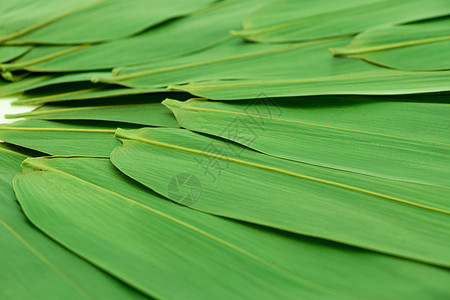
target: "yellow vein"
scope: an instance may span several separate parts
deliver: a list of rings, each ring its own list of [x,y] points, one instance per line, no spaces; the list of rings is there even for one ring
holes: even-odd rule
[[[115,130],[110,130],[90,129],[78,129],[58,128],[41,128],[21,127],[14,127],[0,126],[0,132],[3,131],[37,131],[64,132],[71,132],[102,133],[115,133]]]
[[[182,151],[224,160],[236,163],[238,164],[250,166],[270,171],[281,173],[286,175],[308,180],[342,188],[390,200],[413,206],[414,206],[441,213],[450,214],[450,211],[416,203],[410,201],[376,192],[331,181],[297,173],[273,167],[258,164],[234,158],[227,157],[220,155],[208,152],[160,142],[134,136],[121,135],[120,131],[115,134],[119,138],[129,139],[139,141],[144,143],[151,144],[158,146]]]
[[[57,20],[74,13],[83,10],[87,8],[93,7],[107,0],[95,0],[97,1],[90,2],[85,5],[79,6],[74,9],[73,9],[52,17],[41,22],[20,30],[9,35],[1,37],[0,42],[19,37],[29,32],[37,29],[43,26],[51,23]]]
[[[31,65],[37,64],[52,59],[56,58],[60,56],[74,52],[89,46],[89,44],[84,44],[67,49],[57,52],[44,56],[31,60],[23,62],[7,64],[4,64],[0,65],[0,69],[4,71],[10,71],[19,70]],[[29,70],[33,70],[33,68],[29,68]]]
[[[336,81],[349,80],[367,79],[376,78],[383,78],[408,76],[427,75],[450,75],[450,71],[431,71],[427,72],[404,72],[392,74],[369,75],[367,76],[341,77],[337,76],[333,77],[320,77],[309,79],[276,80],[270,81],[249,81],[245,82],[229,83],[217,84],[205,85],[209,82],[205,82],[204,84],[195,82],[184,85],[169,85],[167,90],[183,90],[184,87],[195,89],[208,89],[220,87],[231,87],[235,86],[256,85],[262,85],[299,83],[316,82]]]
[[[124,80],[145,75],[175,70],[192,67],[233,60],[244,58],[260,56],[261,55],[271,54],[290,50],[300,48],[307,46],[319,44],[334,40],[341,39],[340,38],[331,38],[314,41],[281,47],[273,49],[259,51],[243,54],[228,57],[224,57],[216,59],[202,61],[188,64],[175,66],[149,70],[123,75],[119,75],[115,77],[105,78],[107,79],[100,79],[106,82],[112,82]]]
[[[241,254],[259,262],[292,278],[310,286],[333,293],[337,293],[337,292],[326,287],[293,274],[268,262],[262,258],[247,251],[231,243],[192,225],[180,220],[165,213],[131,199],[120,194],[107,189],[60,170],[50,167],[32,162],[26,160],[23,165],[32,169],[52,171],[74,179],[106,193],[117,197],[138,207],[148,211],[180,225],[189,229],[214,241],[236,251]],[[36,158],[40,160],[41,158]]]
[[[71,286],[86,299],[93,299],[65,274],[54,265],[43,255],[22,237],[7,224],[2,220],[0,218],[0,223],[16,238],[28,249],[46,265],[59,276],[67,283]]]
[[[30,99],[26,99],[22,100],[19,98],[20,99],[14,102],[15,103],[19,104],[26,103],[30,103],[39,102],[43,100],[54,99],[58,101],[59,100],[60,101],[62,97],[80,94],[98,91],[98,90],[102,90],[104,88],[90,88],[92,89],[87,89],[74,91],[63,93],[57,94],[53,94],[46,96],[38,97],[34,97]]]
[[[33,79],[24,79],[26,80],[16,82],[12,84],[6,85],[4,87],[0,88],[0,91],[4,91],[1,93],[5,95],[5,91],[8,92],[13,89],[13,93],[17,92],[18,89],[20,92],[20,88],[31,85],[32,88],[36,88],[32,85],[52,78],[51,76],[41,76]]]
[[[192,110],[204,111],[222,113],[234,115],[238,115],[247,116],[258,118],[262,118],[270,120],[275,120],[283,122],[294,123],[310,126],[326,128],[345,131],[356,132],[365,134],[382,136],[391,138],[409,140],[421,142],[430,143],[447,146],[450,146],[450,144],[412,138],[391,135],[379,133],[360,130],[332,126],[305,122],[294,120],[285,119],[274,117],[270,117],[259,115],[255,115],[248,113],[246,113],[216,109],[194,106],[190,106],[188,105],[194,101],[187,100],[186,103],[181,103],[172,104],[172,102],[166,102],[169,107],[172,106],[183,109],[188,108]]]
[[[385,3],[386,4],[393,4],[394,1],[390,3],[386,3],[386,1],[381,2],[349,8],[316,15],[309,17],[284,23],[277,24],[272,26],[259,29],[245,29],[240,32],[234,32],[239,36],[253,35],[257,35],[275,31],[290,27],[304,23],[320,20],[324,18],[329,18],[341,14],[341,13],[356,12],[363,10],[371,9],[379,7],[386,7]],[[400,2],[404,0],[398,0],[395,2]]]
[[[0,146],[0,151],[2,151],[10,153],[17,155],[23,156],[25,157],[29,157],[26,155],[21,153],[8,149],[1,147]],[[1,142],[0,145],[2,144]]]
[[[17,114],[9,115],[5,115],[6,119],[26,117],[31,117],[52,114],[56,113],[73,112],[88,110],[102,109],[115,108],[122,108],[139,107],[154,106],[161,105],[161,103],[145,103],[143,104],[130,104],[120,105],[98,106],[79,107],[73,108],[55,109],[40,111],[34,111],[26,113]]]
[[[417,45],[442,41],[450,40],[450,36],[445,36],[441,37],[437,37],[418,40],[409,41],[390,44],[380,45],[378,46],[364,47],[353,49],[351,47],[347,48],[343,48],[329,49],[333,56],[347,55],[363,53],[373,52],[392,49],[397,48]]]

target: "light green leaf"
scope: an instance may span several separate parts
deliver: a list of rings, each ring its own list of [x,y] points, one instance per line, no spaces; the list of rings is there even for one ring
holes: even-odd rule
[[[29,51],[32,47],[33,46],[8,46],[2,45],[0,48],[0,63],[9,61],[18,57]]]
[[[428,196],[436,199],[448,192],[448,188],[434,187],[391,180],[291,161],[266,155],[235,144],[180,129],[170,128],[143,128],[138,130],[117,130],[116,136],[125,144],[112,152],[111,160],[122,172],[176,202],[183,200],[168,192],[167,185],[173,177],[182,172],[197,176],[203,187],[201,197],[192,207],[201,211],[335,241],[381,252],[448,267],[450,248],[450,216],[448,210],[416,203],[413,199]],[[377,185],[382,185],[387,194],[377,192]],[[409,191],[411,199],[398,198],[396,194],[407,195]]]
[[[301,41],[354,34],[373,27],[384,25],[404,23],[448,15],[450,11],[450,3],[446,0],[411,0],[407,1],[401,0],[367,0],[363,1],[351,0],[330,1],[326,0],[278,0],[251,15],[245,20],[243,30],[234,34],[251,41],[270,43],[274,43],[294,41]]]
[[[28,91],[19,96],[12,104],[17,105],[33,105],[56,102],[71,101],[77,100],[83,102],[94,100],[93,102],[109,101],[112,103],[119,99],[123,100],[124,96],[132,102],[134,98],[147,99],[154,97],[154,93],[168,91],[164,88],[157,88],[159,87],[144,89],[118,88],[117,87],[107,88],[100,84],[96,84],[100,87],[88,88],[85,87],[92,87],[92,85],[84,83],[83,86],[70,86],[60,90],[58,86],[52,85],[44,88]],[[178,92],[179,93],[168,93],[171,94],[177,94],[176,98],[184,99],[186,94]]]
[[[36,46],[30,51],[24,55],[13,61],[8,63],[0,64],[0,71],[8,71],[25,70],[28,66],[36,64],[59,57],[84,48],[88,45],[80,45],[78,46]]]
[[[240,28],[241,20],[248,14],[271,0],[227,0],[192,15],[163,24],[136,36],[106,43],[94,45],[58,57],[25,67],[25,69],[35,72],[61,72],[87,70],[104,69],[129,65],[147,63],[154,61],[160,61],[202,50],[230,38],[229,31]]]
[[[133,104],[129,104],[123,101],[119,104],[113,105],[90,106],[58,105],[49,105],[41,107],[31,112],[13,115],[7,115],[4,117],[12,119],[17,118],[22,118],[38,120],[91,120],[106,121],[121,122],[145,125],[149,126],[178,127],[178,124],[170,110],[160,103],[165,96],[161,96],[147,99],[144,103]]]
[[[337,56],[346,56],[365,60],[372,63],[396,69],[411,70],[441,70],[450,69],[450,37],[449,33],[450,23],[449,17],[445,19],[421,23],[399,26],[385,27],[368,30],[356,36],[349,45],[343,48],[331,49],[332,53]]]
[[[349,43],[349,38],[329,41],[319,41],[285,46],[253,44],[243,44],[233,40],[211,49],[195,54],[159,63],[131,68],[122,68],[114,72],[115,76],[98,78],[102,82],[122,85],[135,88],[148,88],[154,86],[169,86],[169,89],[185,91],[198,96],[218,100],[251,99],[262,93],[272,97],[284,97],[304,95],[341,94],[397,94],[434,92],[450,90],[450,72],[412,72],[387,69],[354,59],[337,59],[332,57],[328,50]]]
[[[422,299],[429,296],[439,298],[448,294],[450,273],[446,270],[338,244],[281,232],[258,226],[252,226],[198,212],[163,199],[120,173],[105,159],[81,158],[40,158],[27,160],[24,165],[24,172],[16,177],[14,186],[19,199],[26,213],[40,228],[77,253],[135,286],[158,298],[177,299],[193,298],[198,299],[255,299],[279,297],[283,299],[297,299],[304,297],[311,299],[364,299],[397,298]]]
[[[58,76],[45,76],[39,75],[33,76],[29,76],[26,78],[17,82],[5,84],[0,84],[0,97],[3,97],[19,93],[26,91],[52,85],[57,85],[65,83],[70,83],[87,82],[91,83],[90,81],[92,77],[109,75],[109,72],[87,72],[85,73],[75,73]]]
[[[109,0],[101,2],[97,5],[77,12],[55,21],[45,26],[36,29],[22,36],[12,40],[9,42],[14,44],[27,43],[56,44],[78,44],[104,41],[122,38],[138,33],[150,27],[175,17],[180,17],[194,12],[213,2],[213,0]]]
[[[60,122],[37,120],[24,120],[8,124],[0,125],[0,140],[27,148],[53,155],[66,155],[95,156],[108,157],[112,150],[121,143],[114,138],[115,129],[120,126],[135,128],[140,127],[119,123],[99,122],[95,123],[81,122]]]
[[[173,111],[181,127],[222,137],[268,154],[305,163],[404,182],[450,188],[450,121],[450,105],[444,104],[385,101],[372,101],[377,98],[339,96],[341,97],[322,97],[296,98],[275,100],[262,98],[249,101],[216,102],[192,99],[186,102],[167,99],[163,103]],[[438,200],[440,206],[450,210],[444,193]],[[425,197],[421,202],[429,202]]]
[[[71,0],[64,1],[56,0],[15,0],[13,1],[2,1],[2,4],[0,8],[0,14],[2,17],[0,23],[0,41],[3,41],[17,37],[29,32],[54,21],[83,9],[97,5],[103,0],[81,0],[77,1]]]
[[[16,201],[11,183],[14,176],[21,171],[20,164],[27,156],[6,149],[0,143],[0,248],[0,263],[1,267],[0,278],[0,298],[5,299],[101,299],[147,299],[146,297],[93,266],[53,241],[32,225],[24,216],[21,209]]]
[[[188,92],[194,95],[211,99],[220,100],[252,99],[263,93],[270,97],[285,97],[319,95],[346,95],[350,94],[371,95],[395,95],[425,93],[442,92],[450,92],[450,71],[410,72],[379,68],[364,72],[358,72],[354,73],[350,70],[339,75],[329,76],[314,76],[288,80],[219,80],[189,83],[185,85],[175,85],[169,86],[169,90]]]

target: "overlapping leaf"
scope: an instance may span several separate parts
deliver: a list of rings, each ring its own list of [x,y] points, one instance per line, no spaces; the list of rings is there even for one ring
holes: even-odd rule
[[[47,233],[89,260],[137,287],[158,298],[183,299],[188,295],[194,298],[213,298],[217,299],[282,297],[288,299],[305,296],[309,299],[376,299],[388,297],[407,297],[413,299],[431,295],[438,298],[448,293],[449,274],[446,270],[333,243],[289,234],[261,227],[249,225],[201,213],[167,201],[123,176],[105,159],[83,158],[42,158],[27,160],[24,165],[24,172],[16,177],[14,186],[19,199],[28,217]],[[375,279],[377,284],[372,284],[367,278]]]
[[[370,98],[320,97],[286,99],[275,101],[268,99],[258,99],[248,102],[228,103],[197,100],[193,99],[186,102],[168,99],[164,102],[174,113],[181,126],[193,130],[219,136],[250,147],[268,154],[310,164],[399,181],[403,183],[411,183],[444,188],[437,200],[449,210],[445,195],[450,187],[450,135],[450,108],[448,104],[442,104],[384,101],[374,101]]]
[[[145,125],[149,126],[178,127],[178,125],[170,110],[157,101],[158,96],[153,103],[147,100],[146,103],[135,103],[137,104],[122,103],[114,105],[103,105],[99,106],[91,105],[82,107],[71,105],[49,105],[41,107],[31,112],[6,116],[9,118],[22,118],[42,120],[93,120],[106,121],[121,122]]]
[[[135,88],[147,88],[153,86],[167,86],[171,89],[186,91],[192,94],[212,99],[225,100],[254,98],[262,92],[274,97],[305,95],[336,94],[395,94],[449,91],[448,81],[450,77],[450,72],[411,72],[386,69],[362,61],[350,59],[335,59],[328,53],[328,48],[349,43],[350,39],[340,39],[329,41],[320,41],[284,46],[249,44],[243,45],[234,40],[209,50],[165,62],[133,68],[123,68],[117,71],[115,76],[99,78],[101,82],[119,84]]]
[[[22,55],[28,51],[33,47],[30,46],[1,46],[0,49],[0,63],[6,62],[18,57]]]
[[[450,233],[450,215],[448,210],[426,205],[419,205],[413,200],[432,193],[433,197],[438,198],[448,192],[448,188],[422,186],[394,181],[383,182],[382,178],[295,162],[265,155],[234,144],[200,135],[183,129],[145,128],[131,131],[119,129],[115,135],[125,144],[111,153],[111,160],[121,171],[159,193],[177,202],[182,200],[168,193],[167,184],[176,175],[184,172],[200,178],[203,188],[201,198],[191,207],[210,213],[349,244],[364,248],[448,267],[450,245],[447,238]],[[386,193],[377,192],[377,185],[384,186]],[[401,195],[413,195],[408,200],[396,196]]]
[[[140,32],[150,27],[172,18],[183,16],[205,7],[215,1],[211,0],[109,0],[105,1],[101,1],[96,5],[79,11],[69,15],[14,39],[8,42],[14,44],[30,43],[53,44],[76,44],[97,42],[123,38]]]
[[[0,125],[0,139],[10,143],[42,152],[53,155],[66,155],[95,156],[108,157],[112,150],[120,144],[114,137],[115,129],[120,126],[133,128],[133,126],[122,123],[96,122],[89,123],[85,122],[60,122],[37,120],[23,120],[8,124]],[[134,126],[135,129],[140,126]]]
[[[0,256],[1,271],[0,276],[0,298],[6,299],[102,299],[106,297],[110,299],[147,299],[143,295],[108,275],[56,243],[32,225],[24,216],[21,209],[16,201],[12,187],[12,179],[20,170],[20,164],[27,157],[7,149],[0,145],[0,245],[2,249]]]
[[[338,49],[332,49],[333,54],[339,56],[347,56],[365,60],[380,65],[396,69],[413,70],[443,70],[450,69],[450,18],[444,18],[444,19],[431,22],[418,23],[408,25],[377,28],[365,31],[354,38],[348,46]]]
[[[22,66],[26,69],[36,72],[61,72],[87,70],[104,69],[129,65],[146,63],[166,59],[170,59],[177,56],[184,55],[204,49],[230,38],[229,30],[240,28],[242,18],[271,0],[250,0],[227,0],[219,3],[197,13],[162,25],[141,34],[125,39],[85,47],[68,54],[28,66]]]
[[[363,1],[351,0],[330,1],[326,0],[308,0],[304,1],[290,0],[277,0],[245,19],[243,31],[234,33],[252,41],[271,43],[277,42],[300,41],[353,34],[360,32],[369,28],[384,25],[405,23],[425,19],[448,15],[450,11],[450,3],[445,0],[412,0],[408,1],[398,0],[367,0]]]
[[[15,0],[13,1],[3,1],[0,10],[0,15],[2,16],[0,26],[0,41],[3,41],[17,37],[29,32],[58,19],[76,12],[83,9],[97,5],[102,1],[100,0],[82,0],[78,1],[70,0],[65,1],[53,0]]]

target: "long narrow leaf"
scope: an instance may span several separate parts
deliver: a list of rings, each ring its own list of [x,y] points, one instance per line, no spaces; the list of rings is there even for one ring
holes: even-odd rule
[[[450,188],[450,122],[450,107],[446,104],[383,101],[373,102],[371,98],[354,98],[342,96],[328,98],[320,97],[285,99],[277,101],[278,105],[266,99],[257,99],[253,101],[225,103],[212,101],[192,100],[185,102],[174,100],[165,100],[164,104],[172,110],[181,126],[193,130],[219,136],[250,147],[267,154],[316,165],[405,182]],[[442,206],[447,202],[442,194]]]
[[[95,156],[108,157],[112,150],[120,144],[114,137],[115,130],[118,126],[133,127],[124,123],[98,123],[90,124],[85,122],[81,123],[77,122],[60,122],[37,120],[24,120],[5,125],[0,125],[0,139],[10,143],[42,152],[53,155],[66,155]]]
[[[0,245],[2,249],[0,256],[1,271],[0,276],[0,298],[5,299],[82,299],[147,299],[146,297],[103,272],[56,243],[32,225],[25,217],[15,198],[12,186],[12,178],[21,171],[20,164],[27,156],[6,149],[0,144]]]
[[[129,104],[112,105],[92,106],[75,107],[58,105],[44,106],[31,112],[13,115],[6,115],[6,118],[24,118],[33,120],[95,120],[104,121],[121,122],[145,125],[149,126],[178,127],[178,124],[170,110],[160,103],[153,103]]]
[[[11,39],[22,35],[54,21],[83,9],[94,6],[99,4],[102,0],[82,0],[78,1],[70,0],[65,1],[53,0],[15,0],[13,1],[3,1],[0,10],[0,14],[2,17],[0,23],[0,41]]]
[[[332,53],[337,56],[347,56],[365,60],[380,65],[396,69],[413,70],[443,70],[450,69],[450,36],[449,32],[450,24],[450,17],[445,19],[429,22],[406,25],[372,29],[364,32],[355,37],[349,45],[343,48],[332,49]]]
[[[248,40],[268,43],[294,41],[301,41],[354,34],[373,27],[384,25],[405,23],[425,19],[444,16],[450,13],[450,3],[446,0],[411,0],[407,1],[399,0],[367,0],[363,1],[353,0],[340,0],[336,1],[320,0],[278,0],[267,6],[256,13],[251,15],[245,20],[243,31],[234,33]]]
[[[22,55],[28,51],[33,47],[31,46],[1,46],[0,49],[0,63],[6,62],[16,58]]]
[[[450,214],[448,210],[420,204],[395,196],[396,191],[405,194],[403,189],[414,190],[411,194],[418,198],[432,193],[435,198],[448,192],[448,188],[421,186],[393,181],[383,183],[380,179],[349,172],[300,163],[265,155],[247,148],[180,129],[144,128],[137,130],[117,130],[116,135],[125,145],[117,148],[111,155],[112,162],[124,173],[176,202],[183,201],[174,194],[168,192],[168,182],[179,173],[187,173],[197,177],[203,186],[201,198],[191,206],[196,209],[210,213],[340,242],[382,252],[448,267],[450,243],[448,239],[450,232]],[[375,188],[380,183],[391,193],[378,193]]]
[[[101,2],[97,5],[77,12],[55,21],[45,26],[36,29],[9,42],[14,44],[29,43],[58,44],[76,44],[96,42],[122,38],[138,33],[150,27],[169,19],[186,15],[200,9],[213,2],[213,0],[110,0]]]
[[[91,46],[53,59],[25,67],[25,69],[35,72],[60,72],[103,69],[164,60],[202,50],[230,38],[229,31],[240,27],[241,20],[248,14],[271,0],[229,0],[220,2],[210,8],[180,19],[162,25],[141,34],[129,38]]]
[[[167,201],[122,175],[105,159],[81,158],[45,158],[27,160],[24,166],[24,173],[15,178],[15,188],[20,201],[29,217],[45,231],[73,250],[120,277],[160,298],[183,299],[187,297],[198,299],[271,298],[278,295],[287,299],[295,299],[304,295],[309,299],[340,298],[365,299],[396,298],[421,299],[425,297],[444,297],[448,292],[450,273],[446,270],[338,244],[285,233],[204,214]],[[79,196],[79,191],[83,191],[83,197]]]

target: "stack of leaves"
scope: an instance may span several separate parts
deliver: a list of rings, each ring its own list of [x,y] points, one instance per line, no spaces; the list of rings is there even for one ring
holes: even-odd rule
[[[436,299],[450,298],[450,4],[449,0],[220,0],[16,0],[3,3],[0,12],[0,98],[15,97],[14,105],[36,105],[33,111],[5,117],[18,121],[0,125],[0,299]]]

